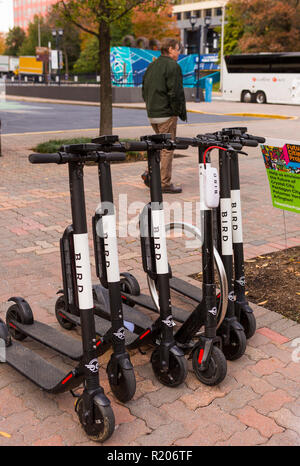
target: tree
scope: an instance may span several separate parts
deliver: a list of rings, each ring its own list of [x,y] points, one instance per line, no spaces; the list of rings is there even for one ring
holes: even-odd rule
[[[41,16],[35,15],[32,23],[31,21],[28,25],[27,33],[22,45],[19,50],[19,55],[36,55],[36,48],[39,44],[39,35],[40,37],[40,45],[43,47],[47,47],[49,42],[52,38],[51,31],[49,27],[45,22],[44,18]]]
[[[60,0],[54,7],[62,13],[67,21],[72,23],[82,30],[98,38],[99,44],[100,86],[100,134],[112,134],[112,92],[110,62],[111,28],[113,24],[119,21],[131,12],[136,6],[143,5],[144,9],[150,11],[157,9],[162,5],[166,3],[166,0],[157,0],[153,1],[145,0]]]
[[[226,6],[226,10],[224,32],[224,55],[228,55],[242,52],[239,50],[239,39],[243,36],[244,30],[244,26],[240,19],[235,12],[235,6],[234,2],[229,2]],[[221,33],[221,27],[216,27],[215,30],[220,36]]]
[[[95,73],[99,74],[100,70],[99,63],[99,42],[97,37],[88,34],[82,31],[81,38],[81,51],[79,57],[74,65],[74,73]],[[123,36],[132,30],[131,15],[129,14],[117,22],[112,24],[110,29],[111,33],[111,45],[112,47],[121,45]]]
[[[97,37],[91,36],[85,41],[78,59],[75,63],[73,69],[74,73],[86,73],[86,74],[99,72],[99,42]]]
[[[123,37],[128,34],[132,34],[132,26],[133,28],[132,21],[132,12],[129,12],[128,14],[123,17],[118,21],[111,24],[110,30],[111,34],[111,46],[121,46]]]
[[[18,26],[16,27],[10,28],[5,41],[6,45],[5,54],[9,55],[16,56],[20,55],[19,51],[25,39],[25,31]]]
[[[161,6],[158,11],[146,12],[140,7],[136,7],[132,16],[133,32],[136,37],[144,37],[148,39],[155,39],[160,40],[166,37],[180,38],[180,32],[176,25],[177,23],[176,17],[172,15],[172,6],[169,0],[165,5]]]
[[[57,11],[53,8],[51,8],[46,18],[46,23],[50,31],[52,37],[52,29],[63,29],[63,35],[61,39],[60,45],[61,51],[62,49],[64,59],[63,60],[66,74],[69,74],[70,69],[72,69],[75,63],[80,55],[80,45],[81,41],[80,36],[80,32],[76,26],[71,23],[67,22],[63,15],[61,15],[59,11]],[[56,40],[51,37],[51,42],[52,48],[56,49]]]
[[[237,36],[235,48],[233,48],[233,52],[237,50],[244,53],[257,52],[265,52],[298,51],[300,46],[300,31],[299,27],[300,11],[299,0],[262,0],[232,0],[227,7],[231,15],[232,21],[240,23],[242,29]],[[228,44],[228,40],[230,36],[225,37],[225,43]]]
[[[0,33],[0,55],[3,55],[5,51],[6,46],[5,43],[5,38],[3,33]]]

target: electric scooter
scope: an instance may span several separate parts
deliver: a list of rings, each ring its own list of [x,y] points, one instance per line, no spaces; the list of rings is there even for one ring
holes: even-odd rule
[[[222,351],[222,340],[216,333],[218,327],[224,318],[225,304],[227,300],[227,293],[226,274],[220,262],[219,267],[223,289],[221,299],[222,303],[222,312],[218,315],[216,299],[216,288],[214,274],[214,252],[213,239],[212,210],[219,202],[216,172],[211,168],[208,152],[216,145],[215,139],[201,136],[197,138],[176,138],[176,143],[198,146],[199,160],[201,211],[203,229],[203,235],[199,235],[202,241],[203,271],[203,280],[202,299],[192,313],[188,313],[181,326],[175,334],[175,340],[178,346],[186,353],[190,354],[192,358],[194,371],[198,379],[206,385],[215,385],[221,382],[226,376],[227,366],[226,360]],[[141,237],[143,264],[147,277],[150,291],[157,313],[160,309],[160,302],[155,295],[160,289],[157,279],[157,272],[154,265],[157,250],[155,242],[149,234]],[[149,309],[149,297],[140,294],[136,295],[132,292],[134,277],[123,274],[123,294],[126,300],[145,307]],[[155,147],[155,143],[159,138],[167,140],[170,135],[155,135],[142,138],[148,142],[148,158]],[[151,226],[151,218],[145,209],[141,216],[141,225],[147,217],[149,231],[156,231]],[[160,178],[149,168],[150,182],[160,184]],[[223,144],[223,150],[236,150],[228,144]],[[129,146],[135,150],[139,150],[139,144],[133,144]],[[204,334],[199,334],[200,329],[204,325]],[[241,145],[235,144],[235,148],[240,149]],[[184,225],[180,223],[180,228],[184,230]],[[205,180],[206,188],[202,185]],[[170,268],[168,268],[170,277]]]
[[[23,298],[13,297],[8,300],[15,303],[8,310],[6,316],[6,323],[0,321],[0,337],[5,343],[5,362],[14,368],[41,388],[50,393],[56,394],[72,390],[83,383],[84,389],[81,395],[77,398],[75,409],[81,424],[88,437],[93,440],[103,442],[111,436],[114,430],[115,420],[109,399],[105,395],[103,389],[99,384],[98,355],[98,344],[96,336],[93,313],[93,297],[91,281],[91,276],[83,178],[83,162],[89,158],[73,153],[60,152],[53,154],[30,154],[29,159],[32,164],[45,163],[68,164],[73,231],[77,293],[77,308],[81,324],[82,331],[81,342],[65,335],[51,327],[34,320],[32,311],[29,304]],[[16,341],[12,341],[9,329],[16,339],[22,341],[28,335],[47,347],[51,348],[60,353],[79,361],[78,365],[73,370],[66,374],[31,350]],[[95,154],[94,159],[107,155]]]
[[[240,189],[239,168],[238,153],[229,155],[230,165],[230,191],[231,209],[232,231],[233,258],[234,264],[234,294],[236,298],[234,302],[235,314],[238,320],[244,328],[245,335],[247,339],[251,338],[254,334],[256,329],[256,321],[253,311],[246,298],[245,289],[246,282],[245,279],[244,262],[243,239],[242,225],[241,202]],[[247,128],[243,127],[237,127],[233,128],[226,128],[217,133],[219,138],[239,142],[244,146],[251,144],[254,148],[260,143],[265,143],[265,138],[251,135],[247,133]],[[220,238],[219,236],[218,248],[220,249]]]
[[[97,351],[100,355],[105,352],[112,346],[113,351],[106,369],[111,389],[114,394],[120,401],[125,402],[130,400],[134,395],[136,388],[136,382],[133,368],[128,354],[125,349],[125,340],[129,332],[125,331],[124,327],[120,291],[117,283],[110,286],[113,290],[107,298],[107,305],[111,310],[111,322],[98,316],[94,316],[94,308],[93,313],[95,324],[95,333],[101,337],[97,342]],[[60,241],[61,261],[63,284],[63,289],[57,293],[62,293],[57,300],[55,306],[55,313],[58,321],[63,328],[69,330],[76,326],[82,326],[79,310],[78,293],[82,291],[78,284],[78,277],[80,274],[76,267],[75,235],[74,224],[67,227]],[[106,154],[93,151],[94,146],[87,144],[76,144],[62,147],[63,153],[78,158],[82,166],[87,161],[93,161],[101,164],[108,163],[112,160],[123,161],[125,154]],[[92,286],[93,300],[94,298],[94,290]]]
[[[150,342],[156,346],[151,359],[154,372],[158,379],[162,383],[169,386],[177,386],[183,382],[187,373],[186,361],[183,354],[177,349],[168,332],[164,329],[160,318],[154,322],[144,314],[123,304],[123,310],[119,298],[120,294],[120,278],[117,249],[115,212],[113,202],[111,173],[108,154],[108,160],[99,160],[98,170],[101,202],[93,219],[93,225],[96,271],[101,283],[93,286],[95,313],[96,333],[101,332],[97,325],[98,319],[105,318],[112,321],[116,334],[120,334],[120,318],[123,311],[125,318],[121,332],[124,338],[123,343],[127,348],[135,348]],[[66,274],[66,265],[63,274],[68,285],[63,287],[67,292],[57,300],[56,306],[58,321],[66,328],[70,328],[72,324],[77,321],[73,313],[72,297],[74,293],[73,285],[74,275],[71,268]],[[115,136],[104,136],[97,139],[97,143],[87,144],[78,146],[76,150],[93,152],[103,149],[105,141],[105,147],[108,152],[118,150],[123,152],[127,149],[122,145],[113,143],[119,139]],[[66,242],[63,264],[72,263],[72,249],[71,232],[68,231],[69,238]],[[108,305],[109,299],[113,303],[114,307]],[[113,365],[108,364],[108,372]],[[160,338],[158,346],[155,341]],[[168,307],[168,316],[171,314]],[[69,149],[74,151],[74,146]],[[126,154],[122,154],[123,159]]]
[[[217,249],[220,253],[225,268],[229,291],[228,296],[228,304],[226,310],[226,317],[218,327],[218,334],[222,336],[223,344],[222,349],[227,359],[232,360],[237,359],[243,355],[246,347],[246,338],[250,338],[254,334],[256,326],[253,312],[245,298],[245,285],[241,223],[241,214],[238,169],[238,153],[244,154],[241,150],[231,151],[219,150],[220,184],[220,204],[217,209],[218,213],[217,220],[218,224],[216,238]],[[245,146],[257,147],[258,142],[263,142],[264,138],[253,136],[246,134],[247,128],[228,128],[216,133],[208,134],[207,137],[213,138],[218,145],[226,143],[239,144],[241,148]],[[171,288],[181,294],[197,302],[201,302],[202,295],[197,287],[173,276],[170,282]],[[232,243],[234,252],[234,259],[235,279],[233,284],[232,258],[233,260]]]

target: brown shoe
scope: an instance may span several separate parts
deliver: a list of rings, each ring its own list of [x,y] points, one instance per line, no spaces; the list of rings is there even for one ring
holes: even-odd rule
[[[182,188],[179,186],[174,186],[174,184],[170,184],[170,185],[163,188],[162,187],[162,192],[165,193],[180,193],[182,192]]]

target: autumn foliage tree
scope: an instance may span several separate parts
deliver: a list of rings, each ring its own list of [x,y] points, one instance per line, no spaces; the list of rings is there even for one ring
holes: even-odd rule
[[[150,11],[146,12],[140,7],[138,7],[133,10],[132,21],[132,27],[135,37],[144,37],[148,39],[155,39],[160,40],[166,37],[180,38],[180,31],[177,27],[177,22],[176,18],[172,13],[172,6],[169,0],[165,5],[163,5],[156,11]]]
[[[258,52],[266,52],[299,51],[300,47],[300,29],[299,25],[300,17],[300,0],[231,0],[227,5],[230,20],[235,22],[236,26],[235,31],[237,32],[236,39],[233,50],[245,53]],[[225,28],[225,48],[232,35],[233,31]]]
[[[112,25],[115,24],[127,15],[136,7],[140,5],[144,10],[150,12],[157,9],[166,3],[166,0],[59,0],[54,7],[64,18],[68,22],[73,24],[86,33],[97,38],[99,43],[100,89],[100,134],[112,134],[112,91],[110,61],[111,31]]]
[[[6,47],[5,42],[5,38],[3,33],[0,33],[0,55],[4,54],[4,52]]]

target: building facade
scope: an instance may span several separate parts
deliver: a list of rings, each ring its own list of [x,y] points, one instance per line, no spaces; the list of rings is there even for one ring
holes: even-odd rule
[[[199,0],[179,0],[174,1],[173,12],[177,19],[177,25],[181,32],[181,42],[184,49],[184,53],[195,53],[200,52],[200,54],[211,53],[218,53],[220,46],[220,34],[215,33],[214,28],[221,25],[222,21],[222,15],[228,0]]]
[[[49,8],[52,4],[57,3],[57,0],[13,0],[13,4],[14,26],[18,26],[26,30],[29,23],[33,21],[34,15],[41,15],[43,16],[47,14]]]

